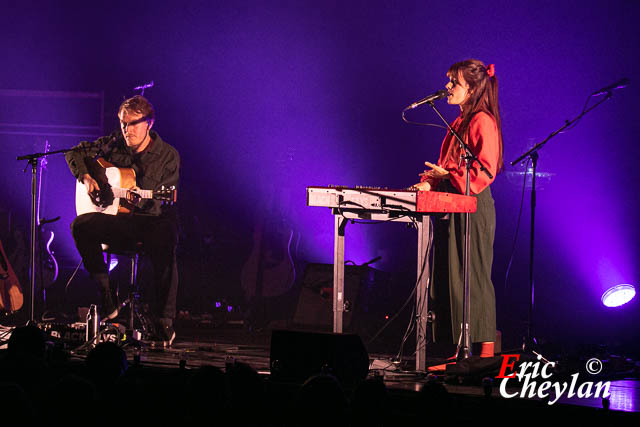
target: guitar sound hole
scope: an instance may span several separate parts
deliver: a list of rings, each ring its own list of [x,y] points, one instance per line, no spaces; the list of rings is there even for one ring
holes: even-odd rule
[[[100,207],[105,208],[111,205],[114,201],[114,196],[110,186],[106,183],[100,184],[101,190],[97,192],[91,193],[91,197],[92,201],[95,205]]]

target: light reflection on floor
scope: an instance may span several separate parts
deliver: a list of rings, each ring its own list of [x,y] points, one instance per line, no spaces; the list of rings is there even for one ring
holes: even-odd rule
[[[640,412],[640,380],[620,380],[618,381],[612,381],[611,384],[610,409],[628,412]]]

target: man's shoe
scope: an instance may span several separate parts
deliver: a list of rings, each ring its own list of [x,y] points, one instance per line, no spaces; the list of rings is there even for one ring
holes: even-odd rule
[[[101,310],[100,310],[103,321],[111,320],[117,317],[119,312],[118,313],[118,308],[114,303],[110,291],[102,292],[101,299]]]
[[[167,340],[164,341],[165,345],[163,346],[167,347],[171,347],[174,340],[175,340],[176,336],[175,330],[171,327],[170,330],[170,335]]]
[[[164,318],[160,318],[155,321],[153,334],[148,339],[149,344],[153,347],[161,347],[166,348],[171,346],[176,336],[176,334],[172,324],[172,319]]]
[[[100,312],[101,317],[103,321],[111,320],[117,317],[118,313],[118,306],[114,303],[111,290],[109,277],[107,273],[97,273],[91,275],[98,285],[99,287],[101,299]]]
[[[163,347],[170,347],[175,339],[176,335],[174,328],[171,326],[161,326],[158,331],[158,335],[162,342]]]
[[[172,327],[169,335],[167,336],[163,334],[159,334],[153,335],[147,340],[142,341],[146,343],[155,348],[167,348],[171,347],[174,340],[176,336],[175,332]]]

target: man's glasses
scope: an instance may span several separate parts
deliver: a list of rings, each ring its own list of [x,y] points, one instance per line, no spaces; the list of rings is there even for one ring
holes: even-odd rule
[[[120,124],[123,129],[127,129],[130,126],[134,126],[140,123],[151,120],[149,116],[145,116],[141,118],[130,122],[126,122],[120,121]]]

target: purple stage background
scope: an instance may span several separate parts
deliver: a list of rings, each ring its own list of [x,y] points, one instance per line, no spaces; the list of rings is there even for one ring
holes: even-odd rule
[[[327,209],[305,207],[305,186],[330,184],[405,187],[415,182],[425,160],[436,161],[443,129],[407,125],[399,114],[406,105],[444,86],[449,64],[471,57],[495,64],[500,88],[506,163],[579,114],[588,94],[625,76],[632,82],[566,132],[553,138],[540,154],[539,171],[546,174],[539,187],[536,228],[536,324],[539,335],[549,339],[629,340],[639,332],[628,324],[639,306],[637,301],[616,311],[599,307],[601,291],[618,282],[638,284],[639,229],[635,219],[640,208],[637,195],[640,122],[636,103],[640,90],[638,59],[640,4],[635,1],[606,1],[470,2],[394,1],[72,2],[2,1],[0,17],[0,90],[51,91],[104,93],[104,135],[117,127],[116,109],[123,98],[134,94],[133,87],[154,80],[155,86],[144,93],[158,110],[155,129],[181,152],[183,164],[180,201],[182,223],[180,308],[202,311],[219,298],[241,302],[240,271],[251,251],[253,226],[258,216],[296,231],[299,262],[332,262],[333,220]],[[515,344],[525,329],[528,287],[529,191],[525,193],[524,212],[509,280],[504,283],[521,201],[523,167],[507,167],[492,186],[498,218],[494,266],[499,325],[507,343]],[[12,226],[28,227],[30,176],[15,156],[41,150],[46,138],[58,150],[86,138],[22,134],[0,131],[1,172],[0,213],[5,219],[11,211]],[[396,224],[380,226],[349,225],[346,258],[360,264],[380,255],[384,257],[373,267],[392,272],[415,271],[415,232]],[[74,183],[61,156],[50,159],[41,217],[63,217],[54,227],[58,254],[67,272],[79,262],[67,228],[74,217]],[[100,106],[30,103],[6,96],[0,105],[0,123],[55,123],[62,126],[100,121]],[[429,107],[407,113],[411,120],[439,123]],[[452,121],[458,111],[442,102],[441,111]],[[411,283],[398,291],[408,294]]]

